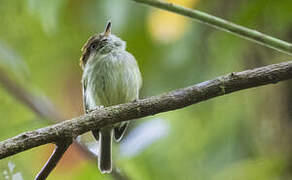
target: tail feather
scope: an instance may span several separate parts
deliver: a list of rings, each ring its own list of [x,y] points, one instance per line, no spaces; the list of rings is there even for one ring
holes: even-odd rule
[[[99,151],[98,162],[98,166],[102,174],[103,173],[110,173],[112,170],[112,155],[111,157],[112,149],[113,130],[114,129],[101,129],[99,132]]]

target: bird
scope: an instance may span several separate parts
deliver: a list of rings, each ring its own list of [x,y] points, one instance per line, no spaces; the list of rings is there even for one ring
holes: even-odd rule
[[[126,42],[115,35],[111,33],[111,29],[112,23],[109,21],[106,26],[105,31],[99,34],[95,34],[89,38],[82,48],[82,55],[80,59],[80,65],[83,70],[82,78],[83,96],[83,104],[85,112],[86,113],[105,107],[111,106],[134,101],[139,100],[139,94],[142,84],[142,76],[137,62],[134,56],[126,50]],[[110,125],[97,129],[91,131],[94,137],[98,142],[98,167],[102,174],[105,173],[111,173],[112,169],[112,142],[114,138],[117,142],[121,140],[129,123],[127,122]]]

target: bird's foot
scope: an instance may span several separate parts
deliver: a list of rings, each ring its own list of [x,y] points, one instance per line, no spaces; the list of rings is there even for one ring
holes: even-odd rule
[[[96,110],[100,110],[104,108],[104,106],[97,106],[93,109],[86,110],[86,113],[90,113]]]
[[[135,99],[130,102],[137,102],[138,100],[139,99]]]

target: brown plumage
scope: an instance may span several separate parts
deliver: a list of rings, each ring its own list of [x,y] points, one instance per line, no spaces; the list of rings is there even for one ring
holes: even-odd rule
[[[81,50],[82,52],[82,56],[80,58],[80,65],[82,68],[83,69],[90,55],[90,47],[92,43],[98,43],[102,37],[102,35],[100,34],[96,34],[92,36],[86,41],[86,42],[82,48]]]
[[[108,37],[111,33],[111,22],[107,22],[109,23],[107,25],[104,33],[96,34],[90,37],[84,45],[81,50],[82,51],[82,55],[80,59],[80,65],[82,68],[83,69],[90,55],[90,48],[93,43],[99,44],[100,40],[105,37]]]

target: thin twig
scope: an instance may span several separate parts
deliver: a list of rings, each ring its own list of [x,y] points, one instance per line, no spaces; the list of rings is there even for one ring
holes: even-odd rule
[[[194,104],[213,98],[241,90],[261,86],[286,80],[292,78],[292,61],[270,65],[250,70],[235,73],[235,72],[204,82],[188,87],[170,92],[162,95],[139,100],[134,102],[108,107],[98,110],[92,112],[83,116],[64,121],[54,125],[28,132],[23,133],[19,135],[1,142],[0,143],[0,159],[13,155],[31,148],[57,141],[61,137],[75,137],[86,132],[112,124],[144,117],[155,114],[182,108]]]
[[[164,2],[159,0],[132,0],[139,3],[143,3],[148,5],[162,9],[175,13],[195,19],[202,23],[206,24],[210,26],[214,27],[239,36],[252,41],[279,51],[292,56],[292,44],[279,39],[275,38],[254,30],[238,25],[228,21],[206,13],[196,10],[173,4],[173,3]]]
[[[49,159],[45,165],[36,177],[35,180],[43,180],[47,178],[51,172],[56,166],[59,161],[62,157],[63,155],[69,147],[71,145],[72,141],[68,143],[60,143],[56,144],[55,150],[54,151]]]
[[[27,90],[22,86],[15,81],[10,78],[4,70],[0,69],[0,83],[4,89],[5,89],[14,97],[22,103],[28,107],[37,115],[41,117],[45,120],[49,120],[51,122],[55,123],[59,122],[63,119],[59,112],[54,108],[51,102],[47,99],[43,97],[39,97],[33,94]],[[97,162],[97,155],[92,152],[85,146],[74,140],[73,144],[83,153],[91,160]],[[122,172],[113,164],[114,167],[112,171],[111,176],[116,180],[129,180],[130,178],[123,172]],[[51,167],[50,163],[54,168],[57,162],[53,162],[56,160],[58,161],[58,157],[54,158],[54,154],[56,154],[57,149],[55,149],[52,155],[47,162],[43,168]],[[67,148],[61,149],[64,147],[60,146],[57,155],[62,158],[61,152],[65,153]]]

